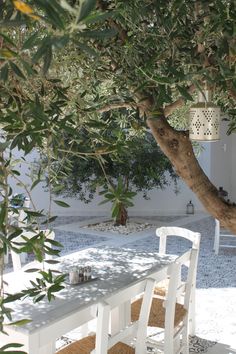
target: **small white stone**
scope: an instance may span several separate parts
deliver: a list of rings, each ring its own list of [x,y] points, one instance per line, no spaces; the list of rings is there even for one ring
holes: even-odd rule
[[[97,231],[103,231],[107,232],[111,231],[115,233],[126,235],[137,232],[143,231],[147,229],[153,228],[156,226],[148,223],[140,223],[128,222],[126,226],[121,225],[117,226],[114,226],[114,222],[113,221],[110,221],[106,222],[100,222],[102,223],[92,225],[92,224],[83,227],[93,229]]]

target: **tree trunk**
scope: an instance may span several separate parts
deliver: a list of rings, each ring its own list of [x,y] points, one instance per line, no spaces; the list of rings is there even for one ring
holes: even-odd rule
[[[164,115],[156,117],[153,113],[145,109],[145,112],[148,118],[147,120],[147,124],[160,147],[165,155],[169,158],[177,173],[195,194],[202,203],[206,210],[214,217],[220,220],[222,225],[236,234],[236,207],[228,204],[218,196],[218,191],[205,174],[201,168],[194,154],[191,142],[188,136],[188,132],[177,131],[170,126],[165,116]]]
[[[119,212],[116,218],[115,225],[116,226],[121,226],[119,225],[126,226],[128,215],[127,211],[123,204],[121,204],[119,210]]]

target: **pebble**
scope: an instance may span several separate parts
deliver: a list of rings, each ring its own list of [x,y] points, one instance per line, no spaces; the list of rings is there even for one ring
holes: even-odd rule
[[[119,226],[115,226],[113,221],[109,221],[107,222],[103,222],[95,224],[90,224],[83,227],[86,228],[92,229],[97,231],[108,232],[110,231],[116,233],[120,234],[127,235],[137,232],[143,231],[147,229],[154,228],[156,226],[148,223],[143,223],[127,222],[126,226],[121,225]]]

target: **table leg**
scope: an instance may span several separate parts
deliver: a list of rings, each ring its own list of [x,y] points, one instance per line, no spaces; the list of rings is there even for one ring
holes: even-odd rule
[[[55,354],[56,351],[55,346],[55,341],[47,343],[47,344],[42,346],[40,343],[40,333],[38,334],[33,334],[28,337],[28,341],[27,345],[28,347],[27,354]]]
[[[55,344],[56,343],[49,343],[51,344],[47,344],[47,345],[42,347],[38,350],[37,354],[52,354],[56,353]],[[37,352],[32,352],[32,354],[34,354]],[[28,353],[31,354],[31,352]]]
[[[120,330],[120,329],[125,327],[130,323],[131,315],[131,308],[130,301],[127,301],[127,302],[113,309],[111,313],[111,326],[110,331],[111,335],[118,333]]]

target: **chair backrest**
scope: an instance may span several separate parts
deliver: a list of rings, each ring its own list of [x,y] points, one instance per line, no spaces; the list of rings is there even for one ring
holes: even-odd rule
[[[177,227],[161,227],[156,229],[156,235],[160,238],[159,249],[159,253],[162,254],[166,254],[166,247],[167,237],[170,236],[175,236],[183,238],[188,240],[192,242],[192,248],[195,249],[199,249],[201,235],[197,232],[194,232],[185,228]]]
[[[183,295],[183,304],[185,309],[188,310],[191,296],[191,293],[195,285],[198,255],[198,250],[194,249],[190,249],[178,258],[176,261],[179,264],[180,268],[187,267],[187,273],[184,278],[180,279],[183,280],[178,285],[177,294],[177,298],[179,298]]]
[[[156,235],[160,238],[159,249],[159,253],[166,254],[166,247],[167,237],[171,236],[175,236],[189,240],[192,244],[191,249],[180,258],[180,263],[185,260],[185,264],[188,268],[187,275],[187,281],[183,281],[183,277],[182,266],[180,268],[180,272],[178,277],[179,287],[178,293],[177,295],[178,299],[182,298],[185,304],[186,310],[190,305],[189,314],[189,333],[193,335],[195,334],[195,294],[196,286],[197,266],[199,251],[200,244],[201,234],[184,228],[176,227],[161,227],[156,230]],[[188,258],[189,251],[191,253],[191,258]]]
[[[13,270],[16,271],[22,269],[22,263],[24,262],[23,259],[25,260],[25,254],[23,253],[18,253],[11,249],[11,254],[13,266]],[[15,238],[14,239],[13,241],[17,243],[23,243],[26,241],[21,237],[23,236],[29,239],[37,235],[38,232],[36,230],[35,232],[31,231],[26,231],[28,232],[24,232],[20,235]],[[48,229],[45,230],[42,230],[47,238],[53,240],[54,240],[55,236],[55,232]],[[46,254],[45,257],[45,259],[50,259],[53,257],[51,256]],[[17,245],[14,246],[17,247]]]
[[[98,305],[98,325],[96,335],[96,350],[92,353],[101,354],[107,353],[109,349],[117,343],[125,341],[128,338],[136,338],[135,353],[138,354],[142,354],[147,351],[145,342],[148,320],[151,304],[155,280],[150,277],[115,294],[110,297],[104,302]],[[122,307],[128,303],[130,307],[131,300],[142,293],[143,293],[143,300],[140,315],[138,321],[132,322],[130,320],[130,316],[128,323],[124,320],[123,326],[116,333],[109,335],[109,322],[111,318],[111,312],[117,307]]]
[[[164,302],[165,314],[165,334],[164,349],[164,353],[174,353],[174,344],[175,342],[182,346],[176,339],[184,329],[187,332],[189,328],[190,311],[191,309],[190,305],[192,293],[194,286],[196,274],[196,270],[198,253],[198,249],[190,249],[184,253],[184,254],[177,258],[175,264],[170,265],[169,280],[166,298]],[[186,277],[184,281],[179,282],[179,274],[181,273],[181,269],[187,265],[188,268]],[[179,323],[178,324],[178,330],[176,333],[175,322]],[[176,347],[175,346],[176,353],[179,352]],[[170,340],[171,337],[174,340]]]

